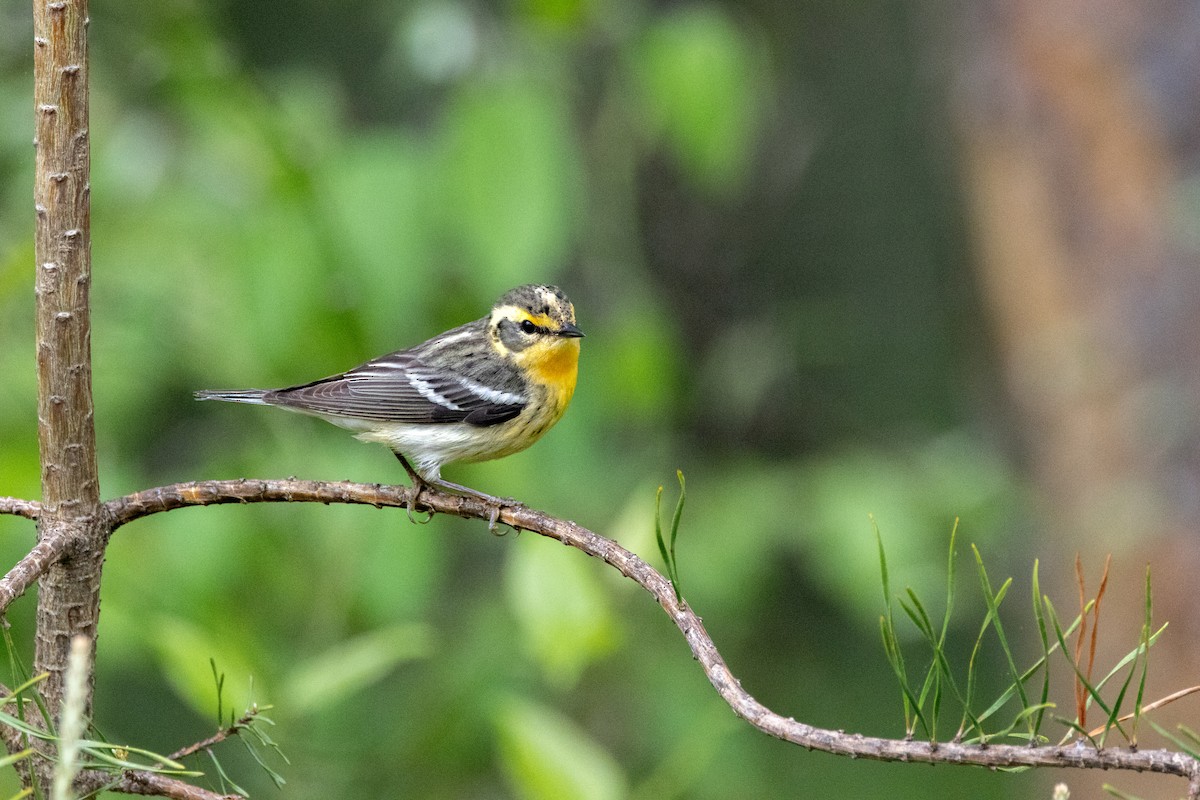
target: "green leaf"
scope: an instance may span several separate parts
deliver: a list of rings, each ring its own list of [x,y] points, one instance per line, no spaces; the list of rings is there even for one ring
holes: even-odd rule
[[[643,101],[643,112],[688,176],[707,189],[721,189],[737,185],[744,175],[755,143],[765,79],[754,41],[719,6],[686,6],[653,23],[634,54],[635,79]]]
[[[207,716],[213,707],[213,683],[212,662],[214,658],[227,673],[241,680],[247,680],[254,672],[246,655],[233,644],[231,639],[213,635],[188,620],[163,615],[155,621],[141,626],[139,630],[157,654],[165,676],[179,695],[199,714]],[[243,697],[235,706],[249,706],[250,697]]]
[[[559,800],[566,797],[575,800],[617,800],[628,795],[627,779],[614,759],[571,720],[544,706],[525,699],[513,698],[499,706],[493,720],[497,732],[501,766],[515,796],[524,800]]]
[[[346,641],[337,642],[327,651],[302,661],[288,675],[281,690],[282,702],[292,712],[299,715],[321,711],[374,684],[406,662],[427,657],[433,650],[431,630],[425,624],[411,623],[366,633]]]
[[[580,217],[582,160],[573,137],[570,110],[553,86],[532,79],[512,78],[469,85],[454,101],[446,120],[440,176],[446,234],[463,245],[474,262],[477,274],[486,275],[496,292],[543,275],[565,259]]]
[[[337,231],[339,252],[337,269],[345,273],[346,282],[362,291],[355,309],[365,331],[395,337],[395,319],[414,312],[430,293],[434,293],[445,273],[438,268],[430,236],[429,181],[428,154],[409,138],[395,131],[364,134],[348,140],[327,162],[320,164],[320,200]]]
[[[736,736],[742,727],[741,721],[719,705],[713,703],[690,724],[682,725],[680,734],[674,737],[657,756],[659,761],[650,773],[641,779],[629,796],[629,800],[672,800],[695,797],[706,779],[711,764],[731,737]]]
[[[514,549],[506,565],[505,586],[508,603],[521,629],[522,643],[540,666],[548,681],[562,688],[574,687],[585,668],[614,649],[619,641],[619,621],[612,610],[608,591],[594,565],[548,540],[533,538],[521,541],[522,546]]]

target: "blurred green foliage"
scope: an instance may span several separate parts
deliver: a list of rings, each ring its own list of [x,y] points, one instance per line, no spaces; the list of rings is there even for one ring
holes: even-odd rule
[[[564,421],[531,451],[500,462],[452,469],[449,477],[581,521],[653,560],[654,489],[683,468],[691,491],[677,558],[689,596],[745,687],[777,710],[815,724],[898,736],[903,726],[877,633],[878,569],[868,512],[880,521],[895,580],[937,587],[952,519],[962,516],[962,538],[1003,551],[1018,499],[1011,470],[984,419],[991,378],[970,287],[947,141],[936,3],[598,3],[587,0],[528,0],[500,5],[453,1],[270,4],[169,0],[159,4],[91,5],[94,377],[103,495],[203,477],[278,476],[393,482],[404,478],[391,455],[318,421],[261,409],[193,403],[193,389],[284,385],[332,373],[478,316],[512,284],[552,280],[571,294],[586,334],[578,395]],[[851,762],[802,752],[735,724],[656,605],[601,564],[530,534],[487,537],[484,526],[440,517],[420,529],[394,511],[297,505],[180,511],[139,522],[115,535],[105,569],[96,719],[107,735],[164,751],[212,733],[216,703],[209,662],[215,658],[234,704],[273,703],[288,797],[790,797],[817,785],[825,796],[1001,796],[1020,782],[983,773]],[[38,496],[32,327],[31,24],[23,7],[5,5],[0,20],[0,494]],[[12,564],[33,541],[30,524],[0,516],[0,557]],[[225,766],[259,797],[275,790],[235,749]],[[11,612],[18,641],[31,641],[32,597]]]

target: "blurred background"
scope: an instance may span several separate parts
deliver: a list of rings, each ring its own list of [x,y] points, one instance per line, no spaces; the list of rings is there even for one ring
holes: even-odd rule
[[[746,689],[775,710],[819,726],[902,736],[901,699],[878,639],[883,598],[871,514],[888,553],[893,591],[910,586],[940,615],[950,530],[959,517],[960,586],[951,634],[964,663],[983,615],[968,543],[978,545],[994,581],[1014,575],[1004,624],[1026,664],[1041,653],[1029,601],[1033,566],[1064,617],[1077,611],[1076,553],[1094,593],[1106,553],[1114,555],[1099,639],[1103,672],[1138,642],[1145,567],[1154,573],[1154,618],[1172,624],[1152,654],[1149,699],[1198,682],[1197,520],[1200,515],[1200,261],[1200,6],[1193,2],[747,2],[376,0],[351,4],[172,1],[91,5],[94,384],[103,496],[184,480],[246,476],[402,482],[392,455],[319,421],[258,409],[192,402],[193,389],[289,385],[329,374],[479,316],[509,286],[539,280],[564,287],[585,330],[579,388],[568,416],[534,449],[500,462],[448,469],[447,477],[582,522],[657,563],[652,523],[656,487],[674,504],[676,468],[689,480],[678,558],[685,592]],[[396,510],[274,505],[172,511],[119,530],[106,560],[96,701],[97,722],[107,736],[167,752],[212,733],[217,705],[210,658],[226,676],[225,707],[272,703],[287,785],[278,794],[237,743],[222,750],[225,770],[255,796],[420,798],[1048,797],[1053,781],[1067,780],[1075,797],[1098,797],[1102,779],[1141,797],[1179,797],[1182,783],[1123,774],[1008,773],[867,763],[804,752],[739,724],[708,685],[677,632],[649,597],[602,564],[531,534],[490,537],[481,523],[440,517],[418,528]],[[38,497],[32,290],[32,22],[23,4],[0,5],[0,494]],[[34,541],[28,522],[0,516],[0,558],[11,565]],[[984,706],[1006,674],[993,641],[981,654]],[[9,614],[18,646],[32,651],[32,596]],[[1155,714],[1161,725],[1198,724],[1194,698]],[[1061,664],[1052,700],[1073,717],[1071,685]],[[911,630],[912,664],[925,658]],[[1142,745],[1163,744],[1143,725]]]

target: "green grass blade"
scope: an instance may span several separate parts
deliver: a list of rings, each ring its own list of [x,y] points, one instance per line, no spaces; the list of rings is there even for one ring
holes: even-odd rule
[[[259,766],[267,775],[277,788],[281,788],[286,784],[286,780],[276,771],[267,764],[258,750],[249,740],[244,740],[247,749]]]
[[[1121,712],[1128,689],[1131,684],[1133,676],[1136,671],[1136,662],[1133,667],[1129,671],[1119,690],[1117,695],[1112,704],[1112,710],[1105,721],[1103,730],[1098,741],[1103,745],[1109,731],[1114,727],[1117,720],[1121,715]],[[1134,650],[1137,652],[1140,647]]]
[[[882,585],[883,589],[885,606],[890,618],[891,612],[891,594],[886,556],[882,541],[881,533],[875,520],[873,515],[869,515],[874,534],[876,539],[880,564]]]
[[[934,633],[928,615],[925,611],[919,599],[912,589],[906,589],[909,600],[907,603],[903,596],[898,599],[902,609],[925,638],[930,641],[934,641]]]
[[[918,701],[921,708],[925,708],[925,702],[932,692],[930,721],[932,727],[931,736],[936,736],[936,727],[944,695],[943,688],[947,688],[964,710],[964,716],[959,727],[960,735],[968,720],[977,727],[978,721],[971,712],[969,702],[957,682],[945,651],[944,643],[945,633],[935,631],[931,619],[914,591],[910,588],[906,590],[910,602],[900,598],[901,606],[924,637],[932,652],[932,658]],[[979,734],[984,735],[980,727]]]
[[[959,520],[956,516],[951,532],[947,555],[946,597],[941,629],[936,641],[930,642],[942,676],[941,680],[945,682],[964,709],[969,713],[969,707],[950,670],[945,653],[945,643],[947,638],[954,605],[955,581],[956,574],[955,570],[957,535]],[[935,697],[934,719],[939,718],[940,704],[940,691]],[[963,729],[960,721],[959,732]]]
[[[1144,620],[1141,633],[1141,648],[1143,652],[1140,678],[1134,705],[1134,714],[1131,729],[1132,740],[1130,745],[1137,746],[1137,731],[1141,716],[1143,706],[1148,669],[1149,650],[1151,643],[1152,615],[1152,591],[1150,567],[1147,563],[1145,579],[1145,591]]]
[[[686,498],[686,484],[684,476],[681,470],[677,470],[677,476],[680,486],[680,494],[672,517],[669,537],[663,535],[661,520],[661,503],[664,487],[659,486],[656,494],[655,513],[655,538],[666,569],[667,575],[672,585],[677,601],[682,602],[682,590],[680,584],[675,547]]]
[[[999,607],[1011,583],[1011,578],[1007,579],[998,592],[993,592],[981,555],[977,547],[971,545],[975,557],[981,585],[988,611],[993,620],[993,627],[1009,668],[1010,676],[1020,698],[1022,711],[1031,706],[1021,681],[1021,674],[1017,669],[1011,649],[1008,644],[999,615]]]
[[[106,742],[91,740],[82,740],[80,744],[90,755],[126,769],[137,769],[177,773],[188,772],[188,767],[165,756],[143,748],[126,745],[117,745]],[[121,750],[125,755],[132,754],[143,756],[153,766],[148,766],[143,763],[135,762],[124,756],[119,757],[109,754]]]
[[[968,712],[974,698],[977,675],[975,668],[986,632],[991,625],[998,624],[998,610],[1011,584],[1011,579],[1007,580],[1001,587],[1000,591],[993,596],[985,573],[983,578],[988,609],[973,647],[968,666],[968,674],[967,701],[964,705],[964,710]],[[985,742],[988,738],[982,727],[982,722],[992,715],[1010,699],[1019,687],[1015,683],[984,713],[972,718],[980,740]],[[1028,707],[1028,703],[1023,703],[1022,708]]]
[[[931,662],[923,680],[920,692],[915,701],[915,707],[924,710],[931,690],[933,690],[937,681],[937,668],[935,662]],[[932,631],[927,626],[928,618],[923,616],[923,609],[919,612],[911,607],[903,598],[899,598],[902,608],[922,634],[929,642]],[[936,709],[934,709],[929,723],[925,726],[930,738],[936,737]],[[916,605],[920,608],[919,599]]]
[[[1031,715],[1039,715],[1056,708],[1056,704],[1052,702],[1047,702],[1035,705],[1018,713],[1016,720],[1014,720],[1014,727],[1021,721]]]
[[[1168,623],[1165,623],[1145,641],[1145,645],[1141,642],[1131,651],[1124,656],[1117,663],[1104,677],[1096,683],[1098,690],[1102,688],[1118,673],[1133,660],[1139,657],[1157,642],[1161,635],[1168,627]],[[1066,635],[1070,635],[1069,629]]]
[[[669,577],[671,569],[670,563],[670,559],[665,541],[663,536],[661,522],[661,502],[664,488],[661,484],[657,490],[656,495],[654,520],[655,522],[655,536],[659,551]]]
[[[976,717],[971,711],[974,699],[974,694],[977,677],[975,667],[986,630],[990,627],[991,617],[989,612],[985,617],[975,641],[968,663],[966,695],[963,705],[963,716],[960,722],[960,731],[965,729],[969,719],[980,741],[986,741],[986,735],[982,727],[982,722],[993,712],[994,708]],[[1007,698],[1001,698],[1000,705],[1007,702]]]
[[[1088,731],[1078,724],[1077,720],[1070,720],[1066,718],[1055,715],[1055,719],[1069,729],[1068,733],[1064,739],[1064,742],[1070,738],[1070,732],[1073,731],[1080,737],[1088,740],[1091,745],[1097,749],[1101,749],[1099,743],[1092,737]]]
[[[224,673],[219,673],[218,669],[216,665],[215,658],[210,657],[210,665],[215,685],[217,701],[217,727],[220,728],[224,727],[223,716],[223,687],[225,679]]]
[[[1200,747],[1194,746],[1190,746],[1180,738],[1175,735],[1157,723],[1153,720],[1148,718],[1147,721],[1155,730],[1159,735],[1171,742],[1183,753],[1194,759],[1200,759]],[[1186,729],[1190,737],[1195,737],[1195,733],[1188,729]],[[1197,740],[1196,744],[1200,744],[1200,740]],[[1185,729],[1185,726],[1180,726],[1181,729]]]
[[[956,541],[959,521],[956,517],[951,533],[947,561],[947,586],[944,616],[939,641],[944,646],[948,631],[953,609],[955,585],[955,571]]]
[[[213,764],[221,784],[221,789],[222,793],[228,793],[230,790],[239,795],[245,798],[250,798],[250,794],[243,789],[229,778],[211,748],[205,750]]]
[[[912,735],[915,725],[912,710],[915,705],[915,700],[908,685],[903,659],[898,643],[886,617],[880,616],[880,623],[881,634],[886,658],[894,673],[900,686],[905,718],[905,730],[907,735]]]
[[[17,717],[6,712],[0,711],[0,723],[17,730],[25,736],[47,741],[53,740],[56,736],[52,732],[46,731],[32,725],[24,720]]]
[[[930,730],[921,708],[915,697],[908,679],[906,666],[899,639],[896,633],[887,561],[880,531],[873,515],[869,516],[876,540],[880,566],[884,605],[884,613],[880,619],[881,632],[886,655],[900,685],[904,714],[906,735],[912,736],[918,723]]]
[[[8,767],[32,755],[37,752],[35,748],[27,748],[16,753],[6,755],[0,758],[0,768]]]
[[[1046,623],[1042,607],[1039,574],[1039,561],[1035,559],[1032,572],[1032,597],[1034,613],[1043,653],[1040,663],[1043,676],[1040,700],[1035,706],[1038,710],[1032,718],[1032,725],[1031,736],[1036,739],[1039,734],[1044,717],[1044,713],[1047,707],[1053,707],[1048,702],[1050,683],[1049,657],[1051,650]],[[1026,674],[1031,676],[1038,668],[1039,664],[1035,664]]]
[[[684,474],[681,470],[677,470],[677,478],[680,488],[680,493],[672,519],[669,546],[672,563],[676,563],[675,545],[677,536],[686,499],[686,484]]]
[[[1051,622],[1061,650],[1081,684],[1089,695],[1106,716],[1112,717],[1112,711],[1100,696],[1097,689],[1087,678],[1079,668],[1072,657],[1068,655],[1069,649],[1065,640],[1065,636],[1060,625],[1054,608],[1049,598],[1043,598],[1047,616]],[[1122,727],[1114,718],[1114,725],[1119,732],[1128,739],[1127,735]],[[1079,730],[1086,736],[1088,731],[1084,731],[1077,725],[1071,725],[1075,729]]]
[[[1186,725],[1180,724],[1176,727],[1181,733],[1198,747],[1200,747],[1200,733],[1198,733]]]

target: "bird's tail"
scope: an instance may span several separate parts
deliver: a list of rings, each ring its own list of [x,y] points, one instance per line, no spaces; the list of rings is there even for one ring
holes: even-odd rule
[[[221,391],[203,390],[194,392],[196,400],[217,400],[221,401],[265,405],[264,397],[267,391],[258,389],[250,389],[246,390],[227,390]]]

